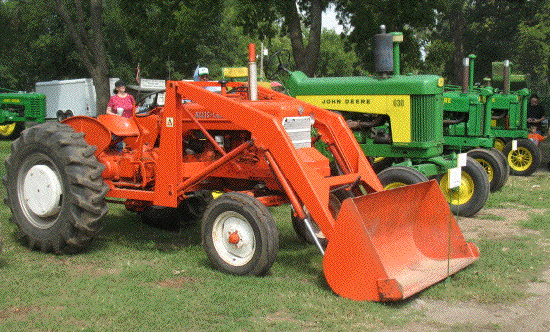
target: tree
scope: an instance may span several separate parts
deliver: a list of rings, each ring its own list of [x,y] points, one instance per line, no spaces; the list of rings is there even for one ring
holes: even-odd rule
[[[250,0],[233,2],[239,12],[237,23],[244,27],[244,32],[255,37],[264,38],[273,38],[277,31],[282,35],[287,35],[291,41],[293,57],[297,70],[303,71],[307,76],[313,76],[317,69],[321,42],[322,22],[322,12],[334,1],[324,0],[299,0],[295,1],[287,0],[282,1],[272,0],[257,2]]]
[[[103,0],[90,0],[89,5],[84,3],[80,0],[55,0],[56,8],[62,18],[67,32],[71,37],[77,49],[80,60],[93,79],[96,93],[96,101],[98,113],[104,111],[109,99],[110,94],[109,87],[109,72],[108,67],[107,54],[104,43],[102,22],[103,6]],[[66,3],[70,4],[69,8]]]

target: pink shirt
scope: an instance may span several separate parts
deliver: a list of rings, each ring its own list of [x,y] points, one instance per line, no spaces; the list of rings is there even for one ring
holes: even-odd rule
[[[123,110],[122,116],[128,118],[132,117],[132,111],[135,105],[135,100],[133,96],[127,93],[127,97],[122,98],[117,95],[113,95],[110,99],[107,107],[111,107],[113,113],[117,114],[119,108],[122,108]]]

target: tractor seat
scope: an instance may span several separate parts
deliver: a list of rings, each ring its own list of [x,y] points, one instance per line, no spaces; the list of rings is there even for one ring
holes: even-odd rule
[[[132,119],[123,117],[117,115],[109,114],[98,115],[97,120],[107,128],[108,128],[111,133],[120,137],[131,137],[139,135],[139,130],[136,124]]]

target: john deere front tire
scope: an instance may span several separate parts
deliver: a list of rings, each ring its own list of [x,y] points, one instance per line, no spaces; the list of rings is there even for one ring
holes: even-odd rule
[[[468,217],[475,215],[485,204],[488,198],[490,190],[490,184],[486,173],[483,167],[476,161],[472,158],[468,156],[466,166],[462,167],[461,180],[460,186],[449,190],[449,173],[444,174],[440,180],[439,184],[442,192],[446,200],[449,204],[451,211],[456,215]]]
[[[226,273],[238,275],[253,275],[258,276],[266,274],[274,262],[278,249],[278,231],[270,213],[266,207],[256,199],[246,194],[233,192],[224,194],[210,203],[204,215],[201,229],[203,246],[209,259],[216,268]]]
[[[394,166],[386,169],[377,174],[379,179],[386,190],[404,186],[428,181],[428,178],[423,174],[415,169],[409,167],[399,166]]]
[[[508,163],[510,167],[510,171],[512,175],[529,176],[537,170],[540,164],[541,158],[540,150],[538,148],[530,139],[517,139],[517,150],[512,150],[512,146],[513,140],[507,143],[503,151],[504,154],[507,158]]]
[[[13,122],[6,124],[0,125],[0,139],[5,140],[12,140],[18,137],[19,137],[20,133],[25,129],[25,126],[23,122]]]
[[[101,228],[100,220],[107,211],[104,197],[109,188],[103,181],[101,175],[105,167],[94,157],[95,148],[87,144],[82,133],[77,133],[69,126],[55,122],[48,122],[30,128],[22,133],[21,137],[12,144],[11,154],[5,162],[6,174],[4,181],[7,193],[6,202],[12,213],[12,220],[18,227],[23,238],[31,249],[38,249],[45,252],[66,253],[75,253],[86,247]]]
[[[492,150],[479,148],[468,151],[467,155],[472,158],[476,160],[484,169],[487,174],[488,179],[490,183],[490,191],[493,192],[500,190],[507,180],[507,168],[502,161],[501,156]]]

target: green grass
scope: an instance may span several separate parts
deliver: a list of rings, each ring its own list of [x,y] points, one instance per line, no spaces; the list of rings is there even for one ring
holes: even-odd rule
[[[336,296],[326,284],[322,272],[322,258],[315,247],[298,242],[290,223],[288,206],[271,209],[280,231],[280,248],[276,262],[266,277],[238,277],[224,274],[211,267],[200,243],[199,225],[194,225],[176,234],[151,228],[141,223],[138,216],[117,205],[109,205],[110,212],[104,220],[105,227],[87,251],[77,255],[59,256],[28,250],[17,238],[16,227],[8,221],[10,210],[2,204],[0,208],[0,229],[5,242],[0,257],[0,331],[166,331],[339,330],[379,331],[383,329],[407,329],[408,324],[424,322],[424,313],[411,309],[411,303],[418,299],[507,303],[524,297],[526,283],[533,280],[549,262],[548,253],[541,250],[539,236],[476,241],[481,251],[481,259],[472,266],[406,301],[390,304],[352,301]],[[506,189],[491,196],[491,205],[528,206],[531,199],[537,208],[545,206],[537,199],[549,183],[547,177],[540,176],[527,180],[511,177],[512,190]],[[533,218],[522,226],[541,231],[548,239],[548,223],[544,223],[546,216]],[[5,159],[8,149],[8,143],[0,141],[0,155]],[[518,185],[526,180],[532,187]],[[0,195],[5,196],[4,188],[0,187]],[[2,164],[0,174],[5,175]]]

